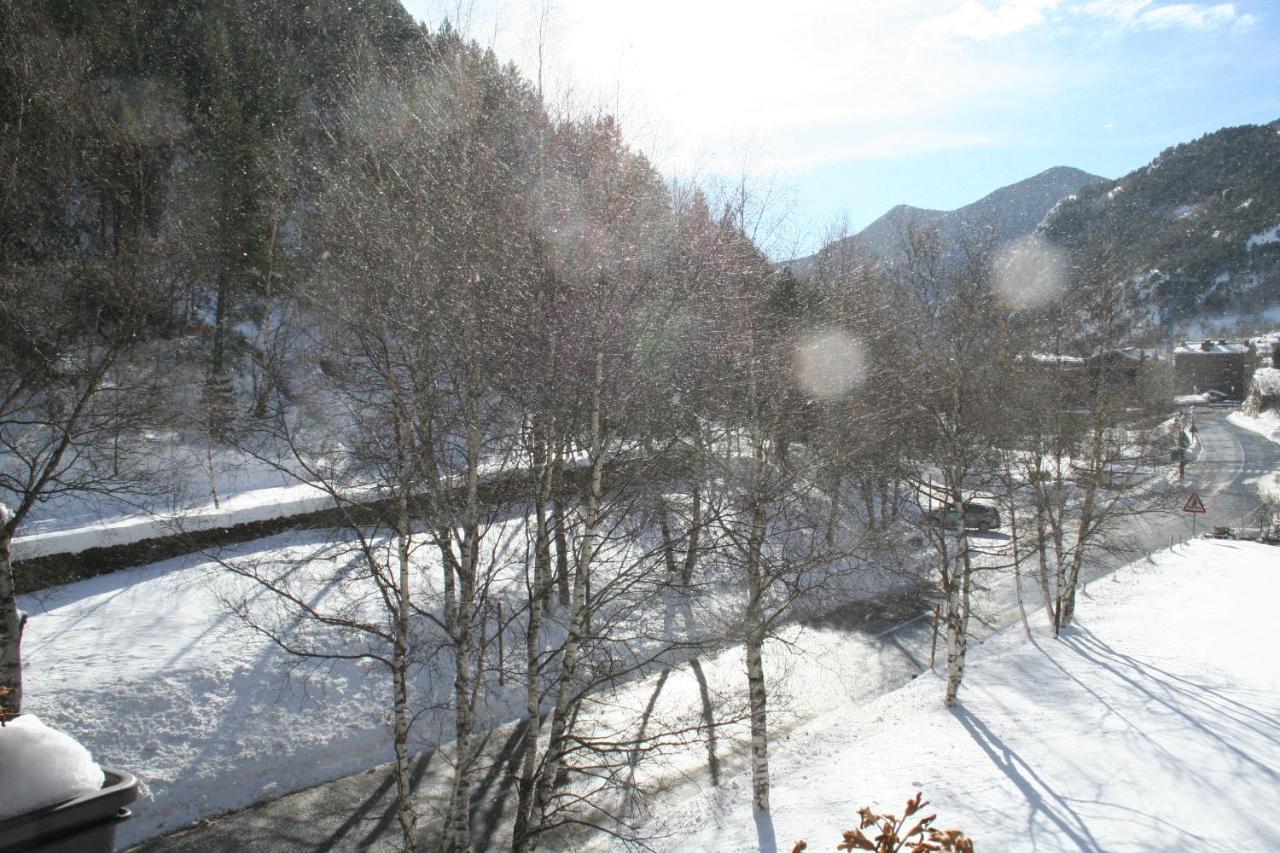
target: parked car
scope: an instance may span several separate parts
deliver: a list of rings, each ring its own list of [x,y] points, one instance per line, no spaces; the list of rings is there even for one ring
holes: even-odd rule
[[[1000,527],[1002,522],[998,511],[994,506],[978,503],[964,503],[963,524],[965,528],[972,528],[985,531]],[[925,515],[926,523],[950,529],[957,529],[962,515],[955,504],[945,508],[932,510]]]

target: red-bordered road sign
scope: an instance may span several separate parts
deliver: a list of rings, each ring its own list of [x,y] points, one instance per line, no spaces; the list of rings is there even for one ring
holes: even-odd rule
[[[1198,513],[1202,514],[1207,512],[1206,508],[1197,493],[1193,492],[1184,504],[1183,511],[1190,513]]]

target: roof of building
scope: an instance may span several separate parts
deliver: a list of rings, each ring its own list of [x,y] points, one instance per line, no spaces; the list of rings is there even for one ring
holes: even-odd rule
[[[1238,341],[1216,340],[1206,340],[1202,341],[1187,341],[1173,350],[1177,355],[1223,355],[1244,354],[1248,353],[1248,344]]]
[[[1249,338],[1248,343],[1256,348],[1273,347],[1280,344],[1280,331],[1272,331],[1267,333]]]

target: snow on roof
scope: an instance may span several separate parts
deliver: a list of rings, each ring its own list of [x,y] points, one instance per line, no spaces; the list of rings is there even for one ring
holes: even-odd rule
[[[1185,354],[1192,355],[1199,354],[1210,355],[1243,354],[1248,352],[1248,345],[1244,342],[1220,340],[1206,340],[1204,341],[1186,341],[1174,350],[1175,354]]]
[[[1280,344],[1280,331],[1273,331],[1250,338],[1248,343],[1256,348],[1261,349],[1278,344]]]
[[[1068,355],[1057,355],[1049,353],[1033,352],[1028,355],[1034,361],[1044,363],[1051,363],[1079,365],[1085,360],[1080,357]]]

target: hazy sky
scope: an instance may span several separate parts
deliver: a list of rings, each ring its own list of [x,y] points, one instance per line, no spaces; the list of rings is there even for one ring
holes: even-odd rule
[[[617,113],[630,140],[669,174],[706,177],[747,174],[773,190],[777,208],[791,208],[790,244],[769,247],[777,258],[812,251],[823,228],[845,217],[855,231],[898,202],[949,210],[1053,165],[1070,165],[1113,178],[1145,163],[1165,147],[1227,125],[1280,119],[1280,0],[1243,0],[1233,3],[1150,0],[853,0],[849,2],[720,0],[548,0],[403,0],[409,11],[432,26],[448,15],[464,32],[536,77],[539,12],[547,10],[543,74],[548,101]]]

